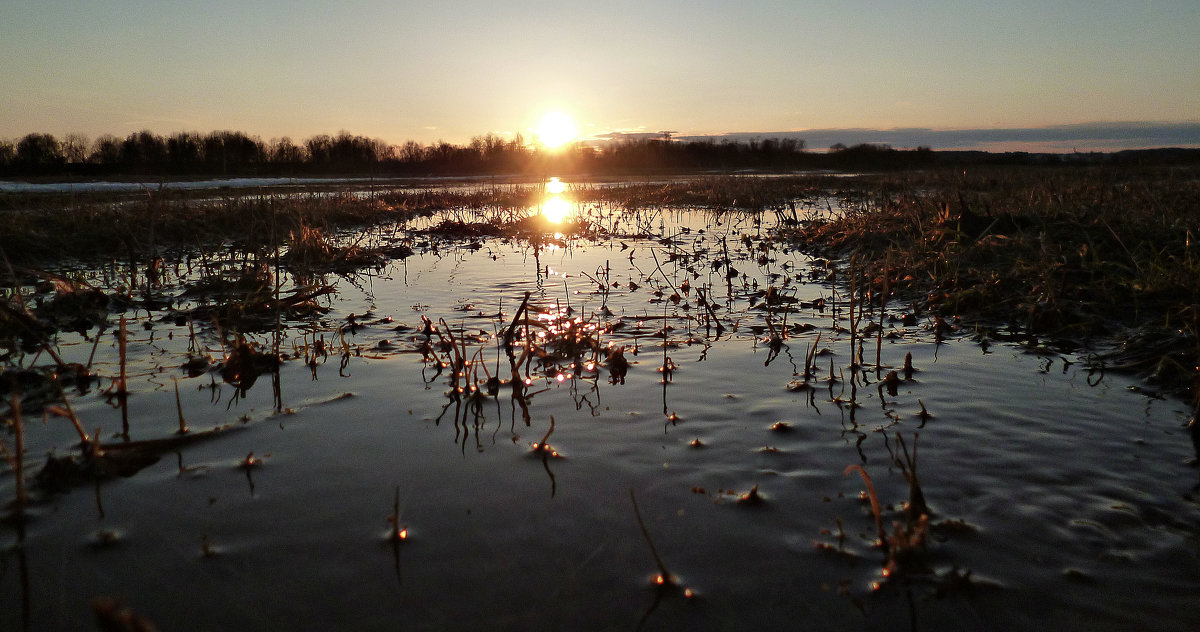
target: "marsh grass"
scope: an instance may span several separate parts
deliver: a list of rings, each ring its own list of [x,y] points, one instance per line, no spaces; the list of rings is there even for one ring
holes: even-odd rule
[[[1133,370],[1175,392],[1192,387],[1200,353],[1200,256],[1194,243],[1200,224],[1200,168],[1056,167],[907,172],[850,178],[825,176],[720,176],[573,184],[568,195],[573,202],[627,209],[693,207],[730,211],[774,211],[779,228],[760,243],[765,261],[773,248],[793,246],[851,266],[830,264],[828,282],[848,297],[852,364],[862,368],[866,337],[858,335],[866,307],[882,307],[897,297],[911,304],[913,316],[932,311],[936,336],[950,335],[953,323],[1006,327],[1068,347],[1097,349],[1096,341],[1124,340],[1120,349],[1092,361],[1108,368]],[[173,271],[181,279],[178,261],[199,256],[202,275],[184,290],[203,299],[193,317],[221,320],[243,331],[268,326],[284,310],[299,314],[319,308],[311,300],[326,290],[323,273],[351,274],[413,253],[411,245],[378,235],[364,241],[362,228],[404,224],[435,247],[437,240],[517,239],[536,246],[564,238],[617,236],[588,216],[554,226],[532,212],[544,187],[533,183],[417,190],[400,188],[363,195],[327,191],[285,196],[261,194],[202,199],[160,188],[136,199],[116,202],[104,195],[72,197],[71,205],[0,212],[0,247],[10,260],[25,265],[73,260],[109,261],[116,288],[130,299],[139,291],[148,305]],[[29,348],[54,330],[87,329],[105,316],[107,296],[83,284],[54,280],[56,294],[33,319],[20,299],[0,305],[0,327]],[[46,282],[45,274],[18,267],[5,281],[14,287]],[[727,291],[739,276],[722,241]],[[877,372],[882,369],[883,308],[875,332]],[[283,296],[278,286],[286,270],[302,286]],[[707,323],[720,323],[705,299]],[[407,223],[438,214],[421,228]]]
[[[1189,388],[1200,356],[1200,255],[1194,242],[1200,221],[1200,171],[1194,168],[1064,168],[1060,167],[946,172],[912,172],[860,178],[843,184],[841,195],[848,201],[842,214],[800,223],[782,230],[781,236],[820,256],[856,260],[858,273],[876,291],[885,292],[945,318],[956,316],[969,323],[997,324],[1069,347],[1091,346],[1102,339],[1122,338],[1126,343],[1116,353],[1098,359],[1111,367],[1136,371],[1174,392]],[[868,277],[862,270],[880,271]]]
[[[335,191],[314,191],[306,194],[278,195],[267,193],[215,197],[160,188],[132,198],[103,192],[63,195],[0,195],[0,247],[14,264],[33,265],[70,258],[115,258],[134,260],[143,266],[164,252],[234,243],[247,247],[271,247],[274,233],[302,235],[305,227],[331,234],[338,230],[408,220],[448,211],[467,211],[474,220],[450,217],[474,226],[516,224],[543,198],[543,184],[535,183],[436,189],[397,188],[361,195]],[[572,186],[569,196],[573,202],[608,204],[630,209],[666,206],[788,211],[795,217],[796,199],[813,199],[836,181],[828,177],[789,177],[711,176],[638,183],[587,182]]]
[[[677,207],[750,210],[755,211],[770,210],[787,211],[791,217],[797,218],[797,204],[813,203],[837,185],[838,178],[819,175],[771,177],[722,175],[664,181],[626,182],[612,186],[582,187],[575,195],[582,201],[611,203],[627,209]]]
[[[119,203],[83,202],[67,207],[48,207],[0,212],[0,247],[14,264],[35,265],[67,259],[84,260],[111,258],[132,261],[144,266],[164,252],[177,252],[239,244],[243,249],[272,248],[274,233],[302,232],[304,226],[330,232],[339,227],[372,225],[409,217],[416,212],[392,206],[377,198],[363,198],[350,195],[304,195],[287,197],[259,196],[226,197],[215,200],[198,200],[185,197],[172,198],[164,193],[160,196]]]
[[[345,271],[350,272],[369,267],[377,267],[383,265],[387,259],[382,253],[364,247],[356,242],[341,246],[335,245],[321,229],[302,224],[290,233],[290,245],[283,259],[292,269],[305,273],[325,271]]]

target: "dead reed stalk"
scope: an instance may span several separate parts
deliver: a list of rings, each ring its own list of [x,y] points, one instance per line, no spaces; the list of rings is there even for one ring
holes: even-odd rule
[[[881,510],[877,495],[870,477],[864,468],[856,463],[847,467],[842,475],[847,476],[852,472],[858,472],[866,484],[868,496],[880,541],[881,542],[887,542],[887,536],[883,527]]]

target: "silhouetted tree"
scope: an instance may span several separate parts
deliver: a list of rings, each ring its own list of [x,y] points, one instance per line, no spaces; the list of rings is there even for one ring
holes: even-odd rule
[[[230,131],[214,131],[204,137],[203,144],[204,161],[209,173],[224,175],[250,174],[255,173],[263,158],[264,153],[260,142],[240,132]]]
[[[32,172],[41,172],[63,167],[64,162],[59,141],[52,135],[48,134],[30,133],[16,143],[15,164],[20,168]]]
[[[409,140],[404,143],[399,149],[397,159],[411,166],[419,165],[424,159],[424,149],[419,143]]]
[[[168,158],[169,168],[173,173],[182,174],[202,171],[204,167],[203,160],[203,138],[198,132],[180,132],[169,137],[166,142],[166,147]]]
[[[377,147],[373,141],[365,137],[352,135],[345,131],[341,131],[332,141],[330,148],[330,167],[334,170],[340,172],[350,172],[371,170],[378,162]]]
[[[129,135],[120,145],[120,163],[123,168],[134,173],[151,173],[160,171],[167,163],[167,156],[166,145],[162,137],[146,130]]]
[[[293,142],[291,138],[285,137],[273,139],[268,143],[267,154],[267,161],[274,166],[287,168],[289,170],[300,167],[307,157],[304,149]]]
[[[330,168],[332,161],[332,151],[333,139],[328,135],[319,135],[309,138],[305,143],[308,155],[308,163],[311,168],[318,170],[326,170]]]
[[[440,172],[448,169],[453,163],[456,152],[456,148],[449,143],[439,140],[437,143],[428,147],[425,153],[425,163],[436,171]]]
[[[89,163],[103,167],[104,170],[111,171],[116,170],[120,161],[120,140],[116,137],[110,134],[99,136],[94,142],[88,160]]]

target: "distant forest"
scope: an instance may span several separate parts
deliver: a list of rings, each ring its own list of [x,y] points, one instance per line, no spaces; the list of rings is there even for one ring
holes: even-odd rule
[[[425,145],[411,141],[398,145],[343,132],[333,136],[320,134],[298,143],[287,137],[266,141],[237,131],[181,132],[166,137],[145,130],[120,138],[108,134],[93,140],[75,133],[61,137],[35,132],[13,141],[0,140],[0,177],[213,176],[283,176],[356,175],[401,176],[566,173],[640,173],[658,171],[725,171],[744,170],[787,171],[811,169],[900,169],[942,164],[986,163],[1027,164],[1070,162],[1108,162],[1155,163],[1200,162],[1200,150],[1175,149],[1127,151],[1110,154],[1046,154],[933,151],[928,148],[900,150],[884,145],[833,146],[822,152],[808,152],[803,140],[779,139],[679,141],[670,137],[617,139],[599,146],[583,143],[555,152],[541,150],[517,136],[508,140],[494,135],[477,136],[464,146],[441,142]]]

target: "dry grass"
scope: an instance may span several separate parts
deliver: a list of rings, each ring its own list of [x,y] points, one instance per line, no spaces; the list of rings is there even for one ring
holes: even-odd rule
[[[249,249],[270,247],[280,242],[290,233],[308,227],[330,232],[339,227],[363,226],[399,220],[412,215],[412,211],[396,208],[379,199],[358,198],[350,195],[319,196],[315,195],[280,198],[265,196],[228,197],[218,200],[200,201],[157,194],[140,201],[114,204],[84,202],[69,206],[0,212],[0,247],[13,264],[35,265],[60,262],[64,259],[97,259],[106,258],[148,260],[165,252],[234,243]]]
[[[916,172],[864,178],[844,184],[850,210],[840,217],[804,222],[785,231],[785,237],[818,254],[849,259],[853,255],[876,293],[886,286],[914,307],[988,326],[998,325],[1072,345],[1093,345],[1097,340],[1119,336],[1128,341],[1119,354],[1104,358],[1112,366],[1141,371],[1171,390],[1183,390],[1191,384],[1200,354],[1200,255],[1194,242],[1200,225],[1200,170],[1193,168],[1018,168],[973,172]]]

